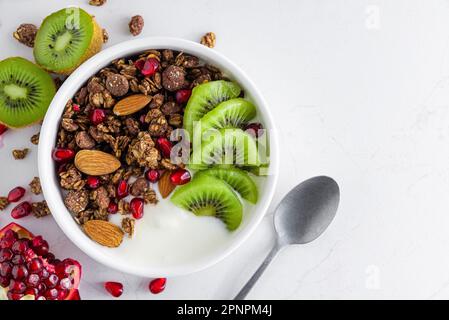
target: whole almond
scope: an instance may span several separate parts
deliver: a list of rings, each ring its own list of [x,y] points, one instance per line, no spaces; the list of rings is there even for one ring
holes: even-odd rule
[[[81,150],[76,154],[74,162],[77,169],[85,174],[95,176],[99,176],[109,174],[114,172],[121,167],[121,162],[115,157],[111,154],[96,150]]]
[[[146,95],[140,94],[137,94],[126,97],[115,104],[113,111],[117,116],[124,116],[132,114],[144,108],[151,101],[152,97]]]
[[[119,227],[107,221],[99,220],[90,220],[83,224],[84,230],[89,237],[96,242],[104,246],[114,248],[119,246],[123,242],[124,233]]]
[[[171,182],[170,177],[171,172],[169,171],[165,171],[162,175],[158,183],[159,192],[164,199],[168,197],[172,191],[177,187]]]

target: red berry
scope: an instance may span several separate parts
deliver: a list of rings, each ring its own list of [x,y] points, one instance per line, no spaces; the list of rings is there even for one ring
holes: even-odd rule
[[[40,278],[38,274],[30,274],[27,279],[26,282],[27,285],[31,287],[36,287],[38,286],[40,282]]]
[[[117,282],[105,282],[104,285],[105,289],[113,296],[116,297],[120,297],[123,293],[123,286],[121,283]]]
[[[186,103],[189,99],[191,95],[192,91],[188,89],[181,89],[176,92],[176,99],[177,103],[182,104]]]
[[[147,171],[145,175],[147,180],[153,183],[155,183],[159,180],[160,176],[159,170],[151,169]]]
[[[10,278],[9,276],[5,277],[4,276],[0,276],[0,286],[3,287],[8,287],[10,283]]]
[[[117,187],[117,197],[120,199],[125,197],[128,196],[129,192],[129,189],[128,184],[126,180],[120,180]]]
[[[184,169],[178,169],[170,174],[170,181],[175,185],[182,185],[187,183],[190,182],[191,178],[190,172]]]
[[[87,179],[87,184],[89,188],[94,189],[98,188],[100,185],[100,179],[98,177],[94,176],[89,176]]]
[[[135,65],[137,69],[141,71],[142,75],[147,76],[151,76],[155,74],[158,70],[160,65],[158,60],[155,58],[150,58],[145,60],[141,59],[135,62]]]
[[[12,274],[13,279],[18,280],[22,280],[28,277],[28,271],[24,265],[15,265],[12,270],[11,274]]]
[[[153,280],[152,280],[149,285],[149,287],[150,291],[154,294],[157,294],[163,291],[164,291],[166,283],[166,278],[158,278]]]
[[[34,258],[28,263],[28,267],[29,271],[33,273],[37,273],[37,272],[41,271],[43,266],[42,261],[40,258]]]
[[[10,290],[7,294],[9,300],[20,300],[24,295],[25,294],[18,293],[14,293],[11,291]]]
[[[48,300],[56,300],[58,297],[58,290],[54,288],[53,289],[49,289],[44,293],[44,297]]]
[[[256,138],[257,138],[263,135],[264,131],[263,125],[260,123],[249,123],[244,129],[247,133]]]
[[[162,137],[159,137],[157,140],[157,145],[163,156],[163,157],[168,158],[170,158],[171,151],[172,147],[172,143],[166,138]]]
[[[105,120],[106,116],[106,114],[104,110],[102,109],[94,109],[90,114],[90,121],[95,125],[97,125],[101,123]]]
[[[9,129],[5,126],[6,125],[1,124],[0,125],[0,135],[1,135]]]
[[[73,150],[64,148],[58,148],[54,150],[53,151],[52,158],[57,162],[65,162],[74,158],[75,157],[75,153]]]
[[[30,203],[26,201],[25,201],[16,206],[11,212],[11,217],[15,219],[19,219],[29,215],[31,212],[32,208]]]
[[[53,288],[58,284],[59,278],[56,274],[51,274],[48,278],[44,280],[44,282],[48,289],[49,288]]]
[[[19,254],[12,257],[11,262],[15,265],[19,265],[24,263],[25,261],[25,259]]]
[[[38,293],[38,290],[35,288],[27,288],[24,293],[24,295],[32,295],[36,297],[37,297]]]
[[[10,261],[13,256],[13,252],[9,249],[4,248],[6,249],[0,249],[0,263],[2,263],[6,261]]]
[[[141,198],[133,198],[130,203],[130,207],[132,214],[135,219],[140,219],[143,217],[144,211],[144,200]]]
[[[9,285],[9,290],[14,293],[22,293],[26,290],[26,286],[23,282],[15,280],[11,280],[10,284]]]
[[[81,110],[81,109],[80,105],[77,104],[73,104],[72,107],[73,111],[76,112],[80,112]]]
[[[0,275],[3,277],[8,277],[12,274],[11,273],[13,266],[10,262],[2,262],[4,263],[0,263]]]
[[[28,245],[28,241],[24,239],[19,239],[14,243],[12,247],[12,251],[16,254],[20,254],[25,253],[29,246]]]
[[[8,202],[16,202],[20,200],[24,195],[25,194],[25,190],[24,188],[19,186],[11,190],[8,195]]]
[[[118,212],[118,204],[115,202],[111,201],[108,207],[108,211],[110,214],[114,214]]]

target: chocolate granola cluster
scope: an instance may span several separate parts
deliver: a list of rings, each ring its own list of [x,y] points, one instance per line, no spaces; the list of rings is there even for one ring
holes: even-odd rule
[[[157,204],[156,194],[151,185],[145,178],[145,171],[151,169],[171,171],[183,166],[183,164],[173,164],[167,156],[164,157],[157,143],[157,138],[169,139],[173,130],[182,127],[183,116],[186,100],[177,98],[180,90],[185,92],[202,83],[223,78],[221,72],[215,67],[201,64],[197,57],[170,50],[150,50],[138,56],[116,60],[93,76],[87,82],[66,105],[61,122],[56,145],[57,149],[68,150],[74,154],[83,149],[103,151],[115,156],[121,163],[121,167],[113,173],[93,178],[79,171],[72,160],[61,162],[58,171],[60,186],[67,191],[64,203],[80,225],[92,219],[107,220],[110,213],[119,212],[124,215],[130,215],[130,205],[118,189],[123,187],[124,180],[129,187],[129,192],[132,196],[142,198],[147,203]],[[130,115],[118,116],[113,111],[115,105],[123,99],[135,94],[142,94],[150,98],[149,103],[142,109]],[[130,217],[126,216],[122,226],[125,232],[132,233],[134,222]]]

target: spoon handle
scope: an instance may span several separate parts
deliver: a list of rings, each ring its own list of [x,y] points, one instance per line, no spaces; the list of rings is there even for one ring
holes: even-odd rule
[[[276,244],[272,249],[263,262],[241,290],[234,299],[235,300],[243,300],[251,290],[259,278],[263,273],[278,252],[280,248],[280,247],[276,242]]]

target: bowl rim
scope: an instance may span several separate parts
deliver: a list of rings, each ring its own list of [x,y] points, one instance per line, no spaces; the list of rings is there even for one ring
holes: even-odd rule
[[[278,139],[272,115],[265,100],[255,85],[239,67],[219,52],[192,41],[168,37],[147,37],[122,42],[105,49],[92,57],[75,70],[65,81],[53,99],[42,125],[38,150],[38,167],[44,196],[55,220],[64,233],[79,249],[98,262],[119,271],[143,277],[155,277],[163,275],[169,277],[184,275],[196,272],[207,268],[217,263],[228,256],[244,243],[260,223],[268,209],[275,192],[279,169]],[[259,201],[258,210],[253,212],[253,216],[243,230],[231,240],[229,245],[208,255],[207,259],[203,259],[168,267],[154,267],[142,268],[115,261],[113,257],[102,252],[95,246],[94,242],[86,236],[67,209],[60,196],[60,186],[54,182],[56,178],[44,178],[54,176],[54,165],[51,156],[62,113],[67,101],[72,98],[86,80],[101,69],[115,59],[124,57],[151,49],[162,49],[160,48],[181,51],[200,57],[200,58],[225,67],[233,77],[250,94],[263,115],[266,127],[270,129],[269,141],[270,145],[270,161],[269,174],[270,183],[266,185],[264,195]]]

